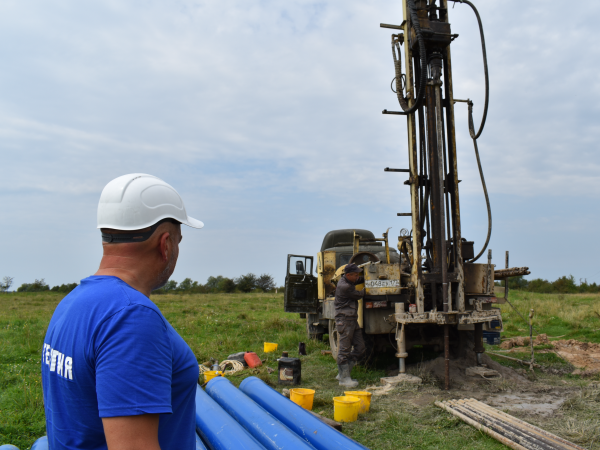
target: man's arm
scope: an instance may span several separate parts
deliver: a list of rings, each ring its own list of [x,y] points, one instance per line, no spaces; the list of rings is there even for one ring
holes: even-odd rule
[[[145,414],[143,415],[102,418],[102,419],[108,450],[160,450],[158,438],[159,414]]]
[[[354,284],[349,283],[345,283],[341,288],[338,283],[338,289],[341,294],[350,300],[358,300],[363,298],[365,294],[365,290],[357,291]]]

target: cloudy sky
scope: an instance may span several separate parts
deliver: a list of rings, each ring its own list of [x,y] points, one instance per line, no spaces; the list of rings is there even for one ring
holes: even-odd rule
[[[389,226],[393,237],[410,222],[395,213],[409,211],[409,192],[402,175],[382,172],[384,167],[407,167],[406,118],[381,115],[381,110],[399,108],[389,87],[393,74],[389,30],[379,29],[379,23],[401,23],[400,1],[149,0],[59,1],[9,0],[0,3],[0,184],[2,247],[0,274],[15,277],[15,287],[42,277],[51,285],[79,280],[96,271],[102,249],[96,223],[97,198],[106,182],[131,171],[154,174],[172,184],[183,197],[189,214],[206,222],[203,230],[186,229],[175,281],[188,277],[203,282],[211,275],[238,276],[244,272],[269,273],[283,284],[287,253],[315,255],[326,231],[341,228],[367,228],[379,235]],[[496,264],[504,265],[504,250],[511,250],[511,265],[531,267],[532,277],[552,279],[568,274],[600,283],[600,246],[597,233],[600,216],[599,46],[594,45],[600,3],[589,0],[567,9],[562,1],[477,1],[486,32],[491,91],[488,121],[479,145],[491,199],[494,221],[491,244]],[[455,98],[473,98],[477,122],[483,106],[483,75],[477,23],[469,6],[458,4],[449,12],[454,33],[461,35],[452,46]],[[465,105],[456,105],[463,234],[481,248],[487,229],[485,204],[467,126]]]

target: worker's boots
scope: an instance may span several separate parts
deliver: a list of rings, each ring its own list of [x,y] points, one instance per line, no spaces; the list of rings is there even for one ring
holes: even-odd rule
[[[358,386],[358,381],[351,379],[350,374],[350,367],[347,363],[343,365],[338,365],[339,377],[339,385],[344,387],[353,388]]]
[[[351,374],[352,368],[356,365],[356,361],[352,360],[350,360],[349,362],[348,360],[349,372]],[[339,381],[340,379],[340,374],[338,373],[335,378]],[[350,376],[352,375],[348,375]]]

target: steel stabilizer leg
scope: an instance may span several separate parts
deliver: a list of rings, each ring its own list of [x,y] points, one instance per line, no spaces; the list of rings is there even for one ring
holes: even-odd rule
[[[477,365],[480,366],[482,365],[482,356],[485,351],[483,344],[483,323],[475,323],[474,340],[474,350],[476,354]]]

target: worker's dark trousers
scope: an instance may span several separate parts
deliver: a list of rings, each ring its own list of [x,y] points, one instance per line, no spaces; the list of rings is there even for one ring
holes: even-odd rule
[[[363,356],[366,349],[361,329],[357,321],[357,317],[338,317],[335,320],[337,330],[339,338],[339,344],[337,360],[337,365],[346,365],[350,360],[359,361]]]

